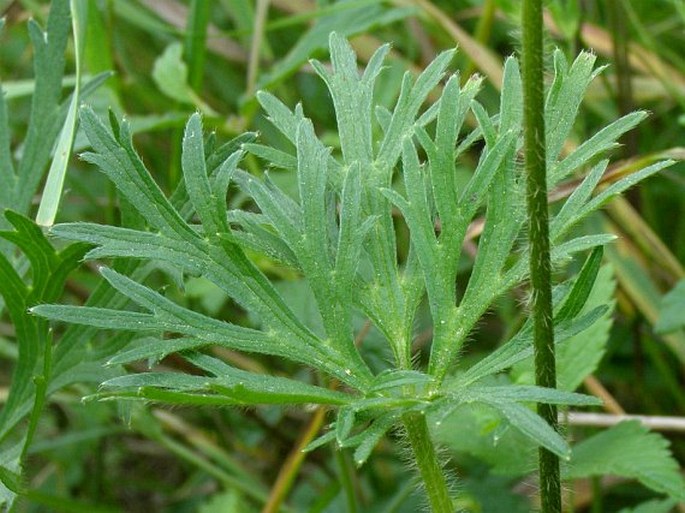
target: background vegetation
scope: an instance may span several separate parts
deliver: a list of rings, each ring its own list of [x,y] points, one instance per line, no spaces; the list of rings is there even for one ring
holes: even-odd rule
[[[267,122],[254,93],[266,89],[292,107],[300,100],[323,142],[339,148],[332,104],[325,86],[308,63],[313,56],[326,62],[329,32],[347,36],[363,62],[385,41],[393,45],[377,89],[381,104],[392,105],[405,69],[418,73],[443,49],[460,47],[450,67],[485,76],[479,100],[490,114],[498,110],[504,59],[520,46],[519,1],[499,0],[445,2],[356,0],[317,3],[306,0],[89,1],[75,42],[69,24],[56,23],[46,43],[26,26],[30,18],[45,28],[49,9],[47,1],[0,1],[6,24],[0,33],[0,75],[7,105],[7,140],[0,139],[0,205],[34,217],[40,209],[47,218],[57,205],[39,205],[44,176],[66,169],[65,194],[56,214],[59,222],[85,220],[107,224],[136,223],[106,176],[84,162],[49,157],[63,125],[69,126],[70,96],[80,73],[80,96],[104,118],[108,108],[130,120],[136,148],[164,191],[170,194],[180,182],[183,129],[190,114],[199,110],[220,144],[246,131],[255,131],[267,145],[286,147],[288,142]],[[397,455],[397,434],[386,436],[367,465],[355,469],[350,453],[325,446],[305,455],[298,451],[325,427],[325,411],[263,407],[252,409],[166,408],[114,402],[80,401],[118,369],[102,366],[129,341],[126,335],[63,328],[51,333],[46,322],[25,316],[25,309],[39,302],[82,303],[93,294],[107,294],[92,263],[77,265],[86,248],[78,245],[59,253],[43,245],[33,226],[12,215],[0,221],[5,236],[1,248],[22,275],[29,274],[12,243],[24,250],[34,268],[30,288],[12,281],[10,270],[1,270],[0,283],[6,303],[0,327],[2,414],[2,497],[21,491],[17,511],[234,512],[277,511],[276,498],[286,499],[280,511],[411,512],[424,504],[410,468]],[[605,466],[571,469],[564,500],[568,511],[672,511],[676,506],[685,452],[684,423],[656,416],[685,417],[685,272],[685,182],[679,162],[613,202],[578,230],[612,232],[620,237],[606,248],[594,300],[612,307],[614,324],[605,319],[583,335],[584,358],[564,366],[567,389],[581,387],[604,400],[606,413],[648,415],[666,438],[648,435],[636,424],[620,424],[610,437],[581,445],[593,435],[609,432],[594,419],[570,417],[567,434]],[[608,68],[592,82],[564,151],[568,152],[604,126],[637,108],[652,114],[624,138],[602,183],[610,183],[644,165],[667,157],[682,159],[685,113],[685,4],[680,0],[578,2],[554,0],[545,3],[549,70],[555,46],[572,62],[580,50],[591,49]],[[531,511],[535,498],[533,453],[490,412],[476,409],[446,420],[435,430],[465,511],[504,512]],[[244,325],[254,321],[206,280],[192,277],[184,283],[173,271],[155,273],[149,282],[188,308]],[[501,298],[472,335],[464,359],[477,361],[516,331],[527,318],[525,289],[519,288]],[[262,257],[258,263],[301,317],[313,316],[312,299],[297,275]],[[299,368],[277,358],[248,356],[217,348],[214,355],[253,372],[293,375]],[[17,338],[34,341],[36,356],[56,339],[54,367],[37,371],[17,363]],[[361,322],[358,339],[365,351],[381,361],[387,357],[379,333]],[[431,334],[427,305],[415,333],[417,358],[426,360]],[[46,403],[26,407],[22,390],[9,390],[36,375],[32,386],[48,391]],[[475,246],[466,245],[457,284],[463,288],[472,267]],[[281,189],[296,192],[295,175],[275,168],[270,175]],[[4,149],[8,147],[24,181],[10,188]],[[171,354],[155,366],[192,372],[186,361]],[[465,180],[477,162],[477,152],[466,155],[458,171]],[[530,383],[531,366],[524,363],[512,370],[513,380]],[[551,192],[552,199],[567,196],[579,182],[571,180]],[[242,164],[255,175],[263,175],[263,162],[252,156]],[[407,254],[406,228],[398,221],[399,253]],[[578,270],[578,263],[555,270],[559,281]],[[231,207],[250,206],[245,195],[230,195]],[[78,129],[73,146],[78,153],[89,145]],[[11,468],[20,452],[26,464],[21,477]],[[42,248],[33,260],[27,238]],[[665,438],[670,441],[673,460],[666,454]]]

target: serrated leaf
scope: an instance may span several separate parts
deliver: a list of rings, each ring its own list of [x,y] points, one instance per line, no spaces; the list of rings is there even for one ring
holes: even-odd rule
[[[493,475],[524,476],[536,472],[537,448],[519,431],[513,428],[499,412],[481,403],[467,403],[454,410],[448,417],[433,421],[433,432],[438,442],[446,446],[452,453],[472,455],[490,467]]]
[[[679,466],[669,451],[669,442],[659,434],[651,432],[637,421],[623,422],[576,445],[574,449],[572,458],[566,471],[566,477],[573,479],[608,474],[635,479],[655,491],[666,494],[679,501],[685,501],[685,481],[679,471]]]

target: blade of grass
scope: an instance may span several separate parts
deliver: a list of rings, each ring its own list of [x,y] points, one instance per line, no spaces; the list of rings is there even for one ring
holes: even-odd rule
[[[80,99],[82,58],[84,49],[85,37],[85,24],[87,17],[88,3],[84,0],[71,0],[70,4],[75,53],[76,81],[66,119],[56,146],[55,155],[51,164],[36,218],[37,224],[48,227],[52,226],[59,206],[76,130],[78,108]]]

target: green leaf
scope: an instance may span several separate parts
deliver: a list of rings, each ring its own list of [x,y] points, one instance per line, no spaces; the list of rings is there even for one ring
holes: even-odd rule
[[[646,118],[647,114],[641,111],[637,111],[626,115],[611,123],[599,131],[580,145],[564,159],[551,166],[549,173],[549,186],[554,185],[597,156],[617,146],[617,140],[624,134],[636,126]]]
[[[268,166],[278,168],[289,170],[295,170],[297,167],[297,159],[292,155],[283,151],[267,146],[261,144],[249,143],[242,146],[244,150],[262,159]]]
[[[336,430],[330,430],[328,431],[311,442],[303,448],[303,452],[310,452],[320,447],[336,440]]]
[[[464,221],[458,217],[458,188],[456,182],[456,172],[454,162],[454,144],[457,140],[467,112],[471,102],[481,87],[482,79],[471,77],[462,90],[459,86],[459,75],[453,75],[448,81],[441,96],[435,134],[435,141],[431,141],[423,128],[417,127],[417,135],[423,147],[427,154],[430,165],[430,175],[432,191],[441,224],[441,241],[449,245],[449,251],[458,251],[460,242],[457,235]]]
[[[537,448],[529,442],[528,437],[512,427],[496,410],[482,403],[466,403],[454,410],[446,418],[442,418],[441,412],[437,413],[433,431],[437,442],[447,447],[456,458],[464,454],[473,456],[491,468],[491,474],[522,477],[530,474],[536,471]]]
[[[672,160],[665,160],[651,165],[629,175],[608,187],[597,195],[582,208],[578,214],[579,218],[585,217],[591,212],[597,209],[607,202],[625,191],[637,183],[655,174],[665,168],[672,165],[676,162]]]
[[[354,283],[361,255],[363,244],[375,218],[367,218],[362,223],[362,180],[360,166],[354,163],[347,171],[345,178],[341,195],[340,218],[340,224],[334,266],[335,286],[340,297],[348,301],[353,297],[351,289]]]
[[[296,253],[302,226],[302,212],[299,205],[280,190],[266,177],[264,182],[243,172],[235,172],[235,178],[236,182],[244,192],[248,194],[256,203],[265,217],[269,221],[280,237],[287,245],[292,253]]]
[[[275,96],[265,91],[259,91],[256,95],[257,99],[264,110],[267,114],[267,119],[294,145],[296,140],[297,128],[300,122],[304,119],[301,104],[298,104],[294,113]]]
[[[140,388],[155,389],[168,389],[175,392],[204,392],[208,397],[215,394],[217,402],[223,399],[226,404],[242,405],[271,404],[327,404],[340,405],[349,402],[352,396],[289,379],[264,375],[258,375],[226,366],[222,375],[214,378],[169,372],[153,372],[120,376],[107,381],[102,384],[103,389],[123,389],[123,391],[135,391]],[[196,362],[197,358],[189,357],[190,362]],[[99,396],[105,396],[102,392]]]
[[[579,387],[585,378],[596,371],[606,351],[614,314],[616,285],[612,266],[604,266],[599,271],[585,306],[583,308],[580,315],[586,315],[594,309],[604,307],[605,311],[597,321],[584,331],[571,337],[557,348],[557,375],[558,387],[563,390],[574,390]]]
[[[185,222],[154,181],[133,148],[131,138],[130,125],[125,120],[121,123],[119,135],[116,139],[99,119],[92,109],[86,107],[81,109],[81,123],[95,152],[82,155],[85,160],[100,167],[149,224],[166,234],[175,234],[187,241],[194,241],[199,237]]]
[[[1,237],[16,244],[24,253],[31,264],[32,279],[30,284],[26,282],[4,255],[0,254],[0,280],[3,284],[0,290],[15,328],[19,353],[12,380],[12,385],[5,406],[0,414],[0,440],[11,430],[12,424],[9,419],[16,414],[21,404],[35,392],[34,378],[48,379],[39,363],[49,356],[52,341],[45,323],[29,314],[28,308],[41,301],[54,301],[60,294],[69,271],[75,267],[87,248],[83,245],[73,245],[58,253],[47,240],[38,226],[26,217],[8,210],[4,214],[15,230],[0,232]]]
[[[549,91],[545,108],[545,125],[547,137],[547,165],[549,169],[558,156],[571,130],[576,117],[586,89],[590,82],[600,73],[602,69],[593,69],[596,58],[594,54],[587,52],[581,52],[568,70],[562,50],[556,50],[554,54],[555,74],[555,79]]]
[[[685,327],[685,317],[682,312],[685,312],[685,278],[676,284],[673,289],[663,296],[660,307],[659,316],[655,325],[655,329],[657,333],[667,333]]]
[[[638,480],[647,487],[657,492],[666,494],[679,501],[685,501],[685,481],[679,471],[679,466],[669,450],[669,442],[659,434],[653,433],[636,421],[623,422],[576,445],[574,449],[572,458],[566,471],[566,477],[572,479],[605,475],[614,475]]]
[[[11,136],[8,122],[7,109],[4,91],[0,83],[0,181],[3,185],[0,189],[0,208],[4,208],[9,207],[12,198],[12,194],[15,189],[17,178],[15,174],[14,164],[11,152]],[[4,19],[0,23],[0,34],[4,23]]]
[[[155,83],[161,92],[169,98],[178,102],[186,104],[194,105],[202,111],[210,115],[217,114],[207,104],[202,101],[192,89],[188,83],[188,68],[182,57],[183,49],[181,43],[175,42],[167,46],[162,54],[155,61],[152,71],[152,77]]]
[[[150,312],[149,314],[130,311],[121,311],[92,307],[80,307],[53,305],[40,305],[32,309],[32,313],[46,318],[107,329],[149,332],[170,332],[198,338],[209,344],[214,344],[237,350],[281,356],[328,372],[345,382],[356,379],[350,369],[352,362],[342,360],[342,357],[331,348],[274,331],[266,332],[238,326],[214,319],[184,308],[172,302],[158,293],[110,269],[102,268],[101,272],[107,281],[120,292]]]
[[[16,494],[21,494],[23,490],[23,486],[22,479],[21,475],[11,470],[4,466],[0,465],[0,483],[4,486],[10,491]]]
[[[200,115],[196,112],[188,121],[183,138],[182,165],[187,191],[203,226],[206,236],[210,238],[216,237],[221,233],[229,232],[226,217],[225,192],[223,197],[216,195],[210,183],[207,173],[203,140],[202,124]],[[234,170],[242,154],[238,153],[229,158],[226,167]]]
[[[357,466],[363,465],[366,461],[375,447],[392,427],[398,423],[398,416],[391,413],[380,417],[372,422],[370,426],[364,429],[359,433],[345,440],[344,447],[356,447],[354,454],[354,461]]]
[[[579,212],[584,207],[605,171],[609,161],[603,160],[591,169],[591,170],[579,186],[575,189],[571,195],[564,203],[560,211],[550,222],[550,232],[552,240],[556,240],[562,235],[576,222],[580,220]]]
[[[338,125],[341,148],[344,160],[349,163],[357,162],[364,164],[372,161],[373,155],[371,121],[373,86],[377,73],[371,73],[364,79],[359,77],[357,69],[355,53],[348,41],[341,35],[336,32],[331,32],[329,38],[330,55],[332,66],[332,72],[328,71],[322,64],[315,60],[311,62],[316,71],[326,83],[334,103]],[[371,59],[378,67],[388,50],[388,47],[380,47]]]
[[[508,402],[532,402],[562,405],[581,406],[600,406],[603,404],[601,400],[593,396],[562,391],[560,390],[535,386],[519,385],[512,386],[492,386],[470,387],[464,391],[466,401],[476,401],[495,402],[499,401]]]
[[[463,374],[459,376],[456,381],[460,386],[464,386],[506,369],[532,355],[533,351],[532,344],[533,337],[531,329],[521,329],[519,333],[499,348],[489,354],[471,367]],[[555,328],[555,344],[559,344],[577,334],[582,332],[591,326],[606,313],[607,307],[601,306],[593,309],[589,312],[575,319],[560,322]]]
[[[511,424],[514,427],[527,437],[538,445],[543,447],[549,450],[563,459],[568,459],[571,454],[571,450],[567,442],[551,427],[539,416],[528,408],[513,402],[504,401],[500,401],[496,399],[488,400],[485,397],[480,400],[487,404],[501,413]]]
[[[381,170],[391,170],[397,161],[401,154],[405,139],[412,136],[414,131],[414,122],[419,111],[429,93],[438,85],[454,55],[454,51],[449,50],[441,53],[429,64],[412,85],[408,72],[404,77],[399,96],[388,127],[385,133],[376,157],[376,163]],[[359,108],[352,104],[348,108]]]
[[[240,226],[243,230],[233,230],[230,238],[243,248],[252,250],[274,259],[293,269],[300,270],[300,266],[296,256],[286,242],[275,233],[269,221],[265,215],[239,210],[228,211],[228,219],[230,223],[234,223]]]
[[[356,412],[354,408],[347,406],[346,407],[340,408],[338,412],[335,424],[335,437],[339,446],[344,446],[346,440],[349,436],[355,423],[355,416]]]
[[[152,337],[148,337],[135,340],[131,343],[131,347],[119,352],[113,356],[107,361],[107,365],[117,365],[129,363],[140,360],[151,359],[157,362],[169,355],[173,353],[199,348],[207,345],[207,342],[201,339],[184,337],[171,339],[160,339]]]
[[[377,393],[394,389],[400,389],[405,386],[424,387],[430,384],[434,381],[433,377],[427,374],[418,371],[397,369],[388,369],[376,375],[367,393]]]
[[[553,262],[568,259],[568,257],[574,253],[580,252],[592,249],[599,246],[603,246],[615,240],[617,236],[613,234],[597,234],[595,235],[581,236],[563,243],[556,245],[551,252],[551,257]]]
[[[596,280],[601,264],[603,253],[603,246],[598,246],[592,250],[585,262],[573,284],[573,288],[565,300],[555,317],[555,321],[561,321],[574,318],[579,314],[587,302]]]

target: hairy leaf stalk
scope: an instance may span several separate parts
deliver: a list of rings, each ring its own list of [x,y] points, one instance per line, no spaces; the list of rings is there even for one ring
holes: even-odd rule
[[[530,268],[534,325],[534,341],[536,385],[556,389],[556,368],[554,344],[547,189],[546,176],[546,151],[544,105],[542,9],[542,0],[524,0],[522,8],[523,37],[522,74],[524,97],[524,147],[527,182],[527,206],[529,223],[530,259]],[[561,513],[561,495],[559,458],[547,449],[539,448],[539,472],[542,513]],[[538,403],[538,414],[553,427],[557,429],[557,408],[553,405]]]
[[[449,494],[445,477],[439,463],[436,452],[430,437],[425,415],[414,412],[403,415],[404,426],[406,430],[422,480],[423,480],[426,492],[431,508],[432,513],[454,513],[454,507]]]

